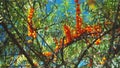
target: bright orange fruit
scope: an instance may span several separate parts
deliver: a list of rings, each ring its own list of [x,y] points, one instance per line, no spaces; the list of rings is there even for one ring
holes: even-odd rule
[[[70,27],[68,25],[64,25],[64,34],[65,32],[67,42],[70,42],[72,39],[71,30],[70,32]]]
[[[47,57],[48,57],[52,56],[52,52],[43,52],[43,55]]]
[[[95,43],[97,45],[99,45],[101,42],[100,38],[99,40],[98,38]]]

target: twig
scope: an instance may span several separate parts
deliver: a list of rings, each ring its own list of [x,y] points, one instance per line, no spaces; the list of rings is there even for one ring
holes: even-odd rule
[[[65,37],[63,37],[62,46],[61,51],[60,49],[61,52],[62,62],[64,65],[64,51],[63,53],[64,47],[64,41]]]
[[[55,53],[53,50],[48,44],[42,36],[38,33],[38,36],[45,42],[47,46],[53,53],[54,55]]]
[[[75,64],[75,68],[77,68],[78,65],[84,56],[84,54],[85,56],[87,51],[91,46],[92,48],[92,46],[95,42],[96,40],[102,37],[111,31],[112,30],[107,30],[109,31],[104,32],[102,35],[97,38],[93,40],[93,42],[89,44],[85,50],[80,54],[78,58],[78,62]]]
[[[21,52],[22,53],[23,53],[33,68],[34,66],[35,68],[33,61],[25,51],[21,46],[17,40],[12,33],[8,30],[7,25],[3,22],[1,23],[4,29],[8,34],[9,36],[12,40],[17,46],[20,50]]]

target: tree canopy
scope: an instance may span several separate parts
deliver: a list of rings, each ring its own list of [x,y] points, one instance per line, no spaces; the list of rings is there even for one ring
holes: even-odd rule
[[[0,0],[0,54],[0,67],[21,67],[44,68],[76,68],[97,67],[118,68],[120,65],[119,66],[120,60],[120,27],[120,1],[118,0]]]

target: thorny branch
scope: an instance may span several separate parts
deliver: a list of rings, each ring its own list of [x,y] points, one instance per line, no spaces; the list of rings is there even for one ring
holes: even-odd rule
[[[21,44],[19,44],[19,43],[12,33],[8,30],[7,25],[3,22],[1,23],[4,29],[8,34],[9,36],[12,40],[17,46],[20,50],[21,52],[22,53],[23,53],[33,68],[34,66],[35,68],[33,61],[25,51],[21,46]]]

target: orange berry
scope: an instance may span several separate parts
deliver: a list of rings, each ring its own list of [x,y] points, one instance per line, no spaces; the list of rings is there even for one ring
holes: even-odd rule
[[[30,15],[27,16],[29,17],[27,18],[32,19],[32,16]]]
[[[78,31],[74,30],[72,32],[72,36],[74,39],[78,37],[77,32]]]
[[[100,38],[99,40],[98,38],[95,43],[97,45],[99,45],[101,42]]]
[[[64,39],[64,46],[65,46],[71,41],[69,39]]]
[[[33,13],[34,12],[34,8],[30,8],[30,13]]]
[[[102,30],[101,26],[99,25],[95,25],[94,28],[95,32],[101,32]]]
[[[106,57],[103,57],[102,60],[105,61],[107,60]]]
[[[82,18],[81,17],[77,15],[76,18],[76,30],[77,30],[81,29],[82,23]]]
[[[33,16],[33,13],[29,13],[29,16]]]
[[[28,22],[30,22],[31,18],[32,20],[34,9],[32,8],[30,8],[30,11],[28,15]]]
[[[67,41],[69,41],[69,43],[72,39],[70,28],[68,25],[64,25],[64,32],[66,36]]]
[[[32,34],[29,30],[28,32],[28,36],[32,36]]]
[[[32,32],[33,38],[36,38],[37,36],[36,32],[34,30],[33,34]]]
[[[60,46],[56,45],[55,50],[55,52],[58,52],[60,48]]]
[[[37,67],[40,65],[36,62],[34,62],[34,66]]]
[[[31,22],[31,20],[32,19],[28,18],[28,22]]]
[[[43,55],[47,57],[53,56],[52,55],[52,53],[50,52],[43,52]]]
[[[106,63],[104,61],[100,61],[101,66],[102,65]]]
[[[87,26],[85,29],[86,31],[91,33],[93,30],[94,29],[90,26]]]

